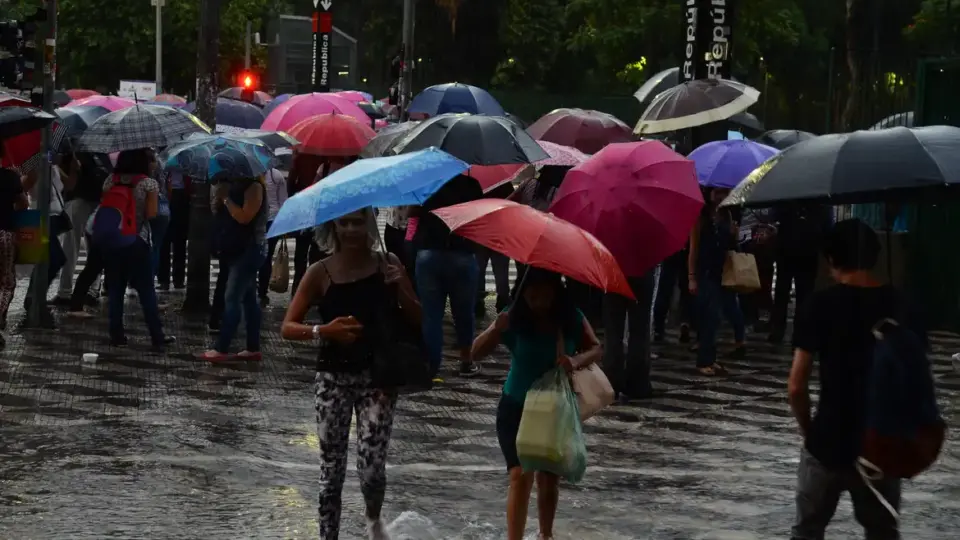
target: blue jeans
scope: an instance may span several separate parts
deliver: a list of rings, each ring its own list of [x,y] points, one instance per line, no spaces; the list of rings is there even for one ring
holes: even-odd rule
[[[110,336],[113,341],[121,341],[124,337],[123,313],[127,284],[136,290],[153,345],[162,345],[164,339],[150,264],[150,247],[139,238],[131,246],[104,253],[105,261],[105,274],[107,282],[109,303],[109,322]]]
[[[443,319],[448,295],[455,326],[458,346],[462,349],[472,347],[475,321],[474,307],[479,269],[475,256],[470,252],[439,250],[422,250],[417,253],[415,272],[418,292],[422,306],[422,328],[429,361],[435,374],[442,364],[443,332]]]
[[[722,287],[718,278],[710,278],[704,277],[697,280],[698,288],[696,298],[698,325],[697,333],[699,346],[697,357],[697,367],[705,367],[712,366],[716,361],[716,336],[720,323],[721,311],[734,327],[735,340],[740,344],[744,339],[745,330],[742,313],[739,306],[736,292]]]
[[[246,323],[246,351],[259,352],[260,346],[261,311],[257,294],[257,279],[258,273],[266,257],[266,244],[252,244],[239,257],[230,260],[224,296],[224,308],[220,332],[215,348],[219,352],[228,354],[230,345],[239,325],[242,315]]]
[[[164,239],[165,239],[170,222],[170,215],[157,215],[154,219],[150,220],[152,239],[153,244],[151,254],[151,265],[153,277],[157,276],[161,254],[163,250]]]

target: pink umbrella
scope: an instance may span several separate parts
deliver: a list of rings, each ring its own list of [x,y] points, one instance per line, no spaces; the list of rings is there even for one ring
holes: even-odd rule
[[[353,103],[365,102],[369,100],[367,96],[360,92],[352,90],[347,90],[343,91],[335,92],[333,94],[341,97]]]
[[[156,96],[150,101],[158,103],[164,103],[172,105],[183,105],[187,103],[187,100],[183,97],[171,94],[160,94]]]
[[[70,89],[66,91],[67,95],[73,100],[79,100],[87,98],[93,96],[98,96],[101,94],[97,91],[86,89]]]
[[[374,121],[374,129],[378,129],[378,130],[386,127],[390,125],[388,121],[384,119],[378,119]]]
[[[550,159],[537,162],[536,165],[540,166],[549,165],[556,166],[575,167],[588,160],[590,156],[572,147],[558,144],[547,141],[536,141],[550,156]]]
[[[363,124],[369,125],[371,120],[357,105],[337,95],[326,93],[313,93],[293,96],[269,113],[261,126],[261,130],[274,131],[285,131],[304,119],[317,115],[335,113],[352,116]]]
[[[134,100],[115,96],[106,96],[98,95],[70,102],[72,107],[84,105],[104,107],[112,112],[134,106],[135,104]]]
[[[610,144],[585,162],[568,172],[550,207],[551,212],[593,234],[612,252],[627,276],[642,276],[666,258],[683,248],[704,203],[699,187],[694,163],[676,153],[659,141],[648,141]]]

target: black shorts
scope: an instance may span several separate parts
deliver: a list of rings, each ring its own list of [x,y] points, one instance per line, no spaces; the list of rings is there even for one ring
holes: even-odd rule
[[[505,460],[508,471],[521,465],[517,452],[516,441],[523,410],[523,403],[503,394],[498,405],[496,419],[496,429],[499,444]]]

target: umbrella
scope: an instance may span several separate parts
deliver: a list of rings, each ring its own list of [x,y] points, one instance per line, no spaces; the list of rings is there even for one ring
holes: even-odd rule
[[[55,116],[35,108],[27,107],[5,107],[0,109],[0,139],[6,139],[29,132],[39,130],[48,125],[56,119]]]
[[[363,158],[378,157],[386,155],[392,148],[394,144],[398,142],[412,130],[418,126],[419,122],[410,121],[388,126],[378,131],[376,135],[364,148],[359,155]]]
[[[210,132],[210,129],[195,117],[181,110],[167,107],[144,105],[137,106],[108,113],[95,121],[80,137],[78,143],[78,150],[97,153],[109,153],[126,150],[167,146],[182,139],[186,135],[197,132]]]
[[[274,98],[267,93],[260,91],[255,91],[251,92],[252,97],[252,101],[248,101],[243,98],[244,89],[240,87],[230,87],[220,92],[217,96],[229,99],[244,101],[260,107],[263,107]]]
[[[66,92],[62,90],[54,90],[52,97],[52,101],[55,107],[61,107],[73,102],[73,98]]]
[[[546,166],[550,165],[555,166],[574,167],[588,160],[590,156],[572,147],[562,145],[546,141],[538,141],[538,143],[545,152],[549,155],[548,159],[537,162],[537,166]]]
[[[502,115],[506,118],[510,120],[522,128],[526,130],[529,125],[530,124],[523,119],[509,112],[506,112]]]
[[[755,169],[778,152],[777,149],[754,142],[745,140],[728,140],[711,142],[700,146],[687,157],[695,163],[699,183],[704,186],[728,189],[732,189],[751,173]]]
[[[75,106],[87,105],[104,107],[112,111],[117,111],[136,105],[135,101],[130,99],[114,96],[105,96],[97,95],[71,102],[70,105]]]
[[[374,103],[363,101],[365,102],[358,102],[357,105],[370,119],[375,120],[383,119],[387,116],[378,105]]]
[[[5,93],[0,93],[0,107],[34,107],[31,101],[24,99],[20,97]]]
[[[646,105],[654,98],[661,93],[668,90],[680,83],[680,67],[673,67],[658,73],[649,78],[633,95],[641,104]]]
[[[435,146],[472,165],[492,165],[518,163],[532,163],[549,158],[548,154],[525,132],[515,124],[502,117],[464,114],[445,114],[424,121],[394,146],[392,152],[399,154]]]
[[[881,130],[858,131],[853,133],[824,135],[791,146],[759,167],[722,202],[724,206],[768,207],[779,203],[828,201],[832,204],[864,203],[903,199],[906,194],[940,196],[940,191],[960,184],[960,128],[949,126],[933,126],[918,128],[897,127]]]
[[[216,134],[203,137],[193,137],[170,146],[157,158],[164,168],[177,171],[192,178],[207,179],[212,183],[233,178],[252,178],[263,174],[269,170],[274,159],[273,152],[263,143],[254,139],[243,139]]]
[[[315,115],[332,113],[345,114],[353,117],[362,123],[369,124],[370,119],[357,105],[334,94],[324,93],[312,93],[293,96],[269,113],[260,127],[265,130],[288,130],[300,121]]]
[[[30,107],[15,107],[10,106],[0,108],[0,136],[3,146],[3,154],[2,165],[6,167],[12,166],[18,168],[24,174],[31,171],[44,161],[44,155],[42,151],[42,134],[41,129],[54,121],[56,117],[38,109]],[[56,123],[53,138],[53,145],[59,145],[66,130]]]
[[[633,294],[624,275],[613,256],[599,240],[579,227],[554,216],[515,202],[501,199],[481,199],[432,211],[455,233],[523,264],[559,273],[586,284],[633,299]]]
[[[909,111],[895,114],[887,117],[875,124],[869,129],[876,130],[899,126],[911,128],[914,127],[914,120],[915,116],[913,111]]]
[[[370,102],[373,97],[362,92],[351,90],[346,90],[342,91],[337,91],[332,93],[354,103]]]
[[[536,139],[576,148],[582,152],[593,155],[609,143],[628,142],[634,138],[629,127],[614,116],[598,111],[578,109],[562,108],[548,113],[527,128],[527,132]]]
[[[764,127],[761,121],[753,114],[745,111],[734,115],[729,118],[728,122],[736,124],[740,127],[757,132],[764,132]]]
[[[417,152],[396,156],[359,160],[333,173],[287,200],[282,206],[267,235],[273,237],[313,227],[366,207],[388,207],[421,204],[451,179],[467,170],[469,165],[434,147]]]
[[[359,155],[366,145],[376,136],[376,132],[368,126],[359,122],[352,117],[333,113],[320,115],[305,119],[294,126],[288,132],[301,143],[297,150],[303,153],[329,157],[338,156],[354,156]]]
[[[226,139],[233,139],[241,141],[247,141],[251,139],[261,142],[272,151],[274,151],[284,148],[291,148],[299,144],[298,140],[287,133],[281,131],[277,132],[258,130],[237,130],[239,131],[228,133],[221,133],[220,136]],[[185,140],[193,140],[208,137],[207,133],[195,133],[187,136]]]
[[[474,86],[458,83],[449,83],[432,86],[427,88],[413,98],[408,109],[409,113],[420,113],[432,116],[436,116],[448,113],[459,113],[482,114],[494,116],[503,116],[505,112],[499,102],[485,90]]]
[[[635,133],[642,135],[673,131],[700,126],[716,121],[725,120],[743,111],[757,102],[760,92],[753,88],[734,81],[723,79],[709,79],[684,82],[656,96],[641,116],[635,128]]]
[[[292,97],[296,94],[282,94],[277,96],[272,100],[265,105],[262,110],[265,117],[267,116],[275,109]]]
[[[65,126],[68,136],[76,136],[88,128],[91,124],[102,116],[111,112],[108,108],[100,106],[79,105],[81,106],[69,106],[56,109],[54,113],[60,118],[60,122]]]
[[[783,150],[802,141],[809,140],[817,136],[808,132],[796,130],[772,130],[764,133],[755,139],[756,142],[775,148],[779,150]]]
[[[154,103],[159,103],[166,104],[172,106],[184,105],[188,102],[186,99],[180,96],[172,94],[159,94],[151,100]]]
[[[84,89],[70,89],[65,91],[65,92],[71,100],[78,100],[87,98],[93,96],[98,96],[102,94],[94,90]]]
[[[264,120],[262,109],[252,103],[221,97],[217,99],[215,108],[216,132],[234,132],[238,129],[259,129]],[[196,101],[184,105],[183,110],[190,113],[196,113]]]
[[[510,164],[506,165],[472,166],[466,174],[478,182],[485,193],[493,190],[521,176],[525,170],[530,169],[535,170],[534,166],[523,164]]]
[[[589,231],[608,247],[628,276],[641,276],[668,257],[683,248],[703,205],[703,200],[697,180],[694,163],[684,158],[659,141],[642,141],[633,143],[617,143],[609,145],[589,160],[568,172],[550,206],[550,211],[562,218]]]

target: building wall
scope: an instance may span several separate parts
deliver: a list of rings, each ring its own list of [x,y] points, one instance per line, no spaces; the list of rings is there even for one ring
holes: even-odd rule
[[[311,91],[312,53],[312,20],[308,17],[302,17],[283,15],[269,22],[267,29],[267,38],[269,50],[267,70],[265,83],[268,88],[275,89],[277,93],[303,93]],[[331,45],[332,62],[331,67],[331,87],[337,89],[351,89],[356,87],[357,79],[358,53],[356,40],[334,27]]]

